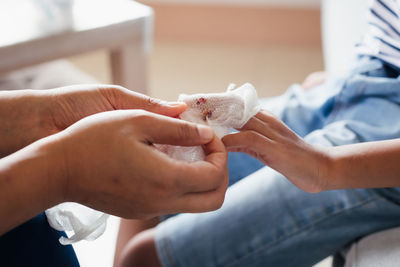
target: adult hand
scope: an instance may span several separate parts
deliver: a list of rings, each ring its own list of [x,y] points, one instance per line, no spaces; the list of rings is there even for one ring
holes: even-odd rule
[[[55,151],[64,151],[56,159],[55,167],[59,167],[57,177],[61,177],[60,187],[56,190],[61,197],[58,202],[71,201],[78,202],[105,212],[127,218],[148,218],[167,213],[186,212],[200,212],[213,210],[218,208],[222,205],[228,182],[227,170],[226,166],[227,156],[224,145],[214,134],[210,128],[140,110],[106,112],[85,118],[58,134],[51,136],[55,141],[51,149]],[[207,154],[205,160],[192,163],[174,160],[156,149],[152,144],[168,144],[186,146],[203,145]]]
[[[8,155],[37,140],[44,137],[58,132],[66,128],[84,117],[101,112],[122,109],[142,109],[172,117],[176,116],[185,110],[186,106],[182,103],[171,103],[165,102],[137,93],[133,92],[121,87],[112,85],[77,85],[47,90],[32,90],[10,91],[0,92],[0,116],[2,120],[0,127],[0,157]]]
[[[324,189],[326,181],[325,176],[330,166],[331,162],[329,151],[325,148],[313,146],[307,143],[300,137],[286,126],[282,121],[266,111],[261,111],[257,115],[250,119],[246,125],[239,132],[225,136],[222,140],[229,151],[234,152],[244,152],[258,159],[267,165],[286,176],[290,180],[298,187],[303,190],[309,192],[318,192]]]
[[[0,235],[46,209],[66,201],[77,202],[114,215],[129,218],[148,218],[163,214],[181,212],[200,212],[214,210],[222,205],[228,182],[227,167],[227,154],[223,144],[208,127],[195,124],[140,110],[120,110],[101,113],[84,118],[65,130],[37,141],[0,160],[0,218]],[[202,145],[206,152],[206,160],[192,163],[175,160],[155,148],[152,143],[187,146]]]

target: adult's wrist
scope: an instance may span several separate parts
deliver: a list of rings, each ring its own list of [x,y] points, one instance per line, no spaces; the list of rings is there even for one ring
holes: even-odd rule
[[[44,94],[40,91],[36,90],[18,90],[14,91],[6,91],[0,92],[0,117],[2,121],[0,128],[0,158],[7,156],[37,140],[49,134],[45,133],[46,129],[46,125],[42,122],[46,119],[43,116],[45,108]]]
[[[60,155],[55,149],[56,140],[47,140],[45,138],[30,145],[0,160],[0,217],[4,219],[0,226],[0,234],[20,224],[41,212],[63,201],[63,177],[61,176]]]

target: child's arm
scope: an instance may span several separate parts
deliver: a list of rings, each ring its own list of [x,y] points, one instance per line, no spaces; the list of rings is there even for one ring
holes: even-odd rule
[[[292,131],[282,121],[265,111],[261,111],[244,126],[239,133],[227,135],[222,139],[229,151],[245,152],[257,158],[266,164],[284,175],[301,189],[310,192],[318,192],[326,190],[349,188],[400,187],[400,139],[333,147],[321,147],[310,145]]]

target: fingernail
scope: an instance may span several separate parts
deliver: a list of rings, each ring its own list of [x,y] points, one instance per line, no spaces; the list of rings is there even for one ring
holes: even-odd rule
[[[167,105],[172,107],[176,107],[185,106],[187,105],[183,102],[168,102]]]
[[[202,125],[198,125],[197,128],[198,126],[198,130],[200,137],[204,140],[208,140],[212,139],[213,135],[214,135],[213,130],[209,127]]]

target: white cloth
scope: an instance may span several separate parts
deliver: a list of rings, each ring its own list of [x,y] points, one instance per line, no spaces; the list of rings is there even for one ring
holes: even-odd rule
[[[45,211],[50,226],[59,231],[64,231],[69,234],[69,238],[62,236],[59,240],[61,244],[66,245],[71,244],[83,240],[91,241],[96,239],[104,233],[109,215],[76,203],[63,203]]]
[[[251,84],[247,83],[234,90],[234,85],[230,85],[225,93],[185,95],[180,95],[179,100],[187,104],[187,110],[180,115],[181,119],[188,121],[210,126],[215,131],[216,135],[220,138],[229,133],[231,128],[240,128],[253,116],[260,110],[257,93],[255,89]],[[60,237],[60,243],[65,245],[74,243],[83,240],[94,240],[105,232],[108,215],[76,203],[63,203],[45,211],[50,225],[57,230],[62,231],[66,231],[70,238]],[[191,162],[205,159],[205,154],[202,147],[185,147],[165,145],[157,145],[158,148],[166,153],[173,158]]]
[[[187,110],[179,116],[183,120],[210,126],[219,138],[228,134],[231,128],[240,128],[253,116],[260,111],[260,107],[256,90],[251,84],[247,83],[236,89],[233,84],[229,86],[227,91],[223,93],[186,95],[184,94],[180,95],[178,101],[187,103]],[[190,162],[202,160],[206,157],[201,147],[187,147],[164,145],[159,145],[158,148],[169,155],[173,158]]]

